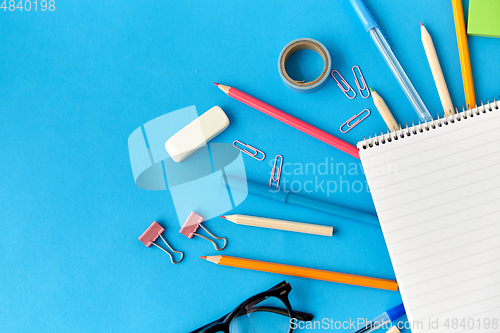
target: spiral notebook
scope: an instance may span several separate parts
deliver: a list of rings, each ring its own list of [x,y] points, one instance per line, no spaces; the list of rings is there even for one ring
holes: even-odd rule
[[[358,143],[361,159],[379,218],[413,333],[428,332],[500,332],[500,102],[494,102],[486,105],[445,118],[369,139]]]

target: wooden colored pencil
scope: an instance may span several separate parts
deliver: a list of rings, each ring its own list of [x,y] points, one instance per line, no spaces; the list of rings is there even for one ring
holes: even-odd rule
[[[462,0],[452,0],[453,11],[454,15],[455,25],[458,47],[460,58],[463,82],[467,108],[473,108],[475,105],[475,96],[472,73],[467,38],[463,9]]]
[[[371,87],[370,88],[372,95],[373,100],[376,107],[391,132],[393,132],[399,130],[400,128],[398,124],[387,106],[385,102],[379,94]]]
[[[213,83],[229,96],[245,104],[270,116],[313,137],[338,149],[350,155],[359,159],[359,152],[358,148],[332,135],[309,124],[303,121],[267,104],[235,88],[213,82]]]
[[[331,237],[333,233],[333,227],[329,226],[311,224],[298,222],[294,222],[282,220],[258,217],[237,214],[235,215],[230,215],[222,216],[220,217],[226,219],[229,221],[239,225],[243,225],[266,228],[273,229],[296,232],[312,234],[316,235],[329,236]]]
[[[247,259],[221,255],[215,256],[202,256],[201,258],[216,264],[226,266],[285,275],[312,279],[340,283],[367,287],[394,291],[398,291],[398,285],[396,281],[361,276],[334,272],[308,268],[294,266]]]
[[[421,21],[421,38],[424,48],[431,70],[438,92],[444,111],[445,116],[450,116],[454,114],[454,109],[442,70],[439,61],[432,39],[432,38],[425,27]]]

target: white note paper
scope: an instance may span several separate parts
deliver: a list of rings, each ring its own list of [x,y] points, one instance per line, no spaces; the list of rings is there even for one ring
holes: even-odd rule
[[[500,332],[500,101],[448,118],[396,132],[359,143],[360,155],[393,265],[413,333],[430,332]]]

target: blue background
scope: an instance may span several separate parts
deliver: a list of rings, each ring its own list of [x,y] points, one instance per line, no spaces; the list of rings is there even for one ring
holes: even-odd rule
[[[56,11],[1,11],[0,176],[0,332],[187,332],[221,316],[246,298],[286,279],[293,287],[290,297],[293,308],[314,314],[316,319],[329,318],[342,321],[360,317],[371,318],[400,303],[399,293],[216,266],[197,257],[218,254],[209,243],[199,238],[190,240],[178,234],[179,223],[168,191],[144,191],[134,185],[126,143],[131,131],[159,115],[194,104],[200,113],[217,104],[225,110],[232,124],[213,141],[226,143],[238,139],[265,151],[268,157],[263,163],[244,156],[249,179],[267,183],[274,155],[282,154],[285,159],[284,182],[302,184],[309,180],[347,182],[342,191],[309,193],[311,197],[374,212],[359,161],[226,96],[213,85],[213,81],[234,86],[354,144],[386,126],[369,99],[348,100],[331,79],[322,90],[312,94],[298,94],[285,87],[278,74],[277,59],[282,47],[299,36],[320,40],[331,52],[333,66],[354,86],[351,67],[359,64],[368,83],[383,96],[398,121],[403,124],[419,120],[347,0],[289,1],[55,1]],[[285,206],[251,196],[232,212],[335,226],[336,234],[331,238],[238,226],[218,218],[205,223],[217,235],[227,236],[229,243],[223,254],[391,279],[394,275],[381,230],[298,207]],[[454,104],[459,107],[465,103],[450,0],[365,0],[433,116],[443,112],[420,39],[420,20],[426,25],[434,40]],[[469,37],[469,42],[477,100],[498,98],[500,83],[500,39]],[[164,234],[174,248],[186,252],[182,263],[172,266],[167,255],[155,248],[146,248],[137,238],[155,219],[167,228]],[[296,171],[301,164],[326,162],[347,164],[347,172],[322,175]],[[291,69],[295,74],[321,71],[321,59],[306,51],[291,60],[301,66]],[[340,134],[339,125],[365,108],[370,108],[373,114],[348,134]],[[351,185],[361,181],[365,190],[356,194]]]

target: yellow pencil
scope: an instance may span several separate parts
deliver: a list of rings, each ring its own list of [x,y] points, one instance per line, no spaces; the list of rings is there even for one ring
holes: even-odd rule
[[[469,52],[463,11],[462,0],[452,0],[453,9],[457,39],[461,65],[465,96],[466,100],[467,108],[473,108],[475,105],[475,97],[472,73]]]
[[[438,92],[444,111],[445,116],[450,116],[454,114],[454,108],[451,99],[441,67],[439,61],[432,39],[432,38],[425,27],[421,21],[421,37],[424,48],[431,70]]]
[[[334,282],[353,285],[396,291],[398,290],[398,283],[395,281],[361,276],[334,272],[308,268],[294,266],[267,262],[221,255],[215,256],[202,256],[201,258],[216,264],[226,266],[285,275]]]
[[[371,87],[370,88],[370,92],[371,90],[373,100],[376,107],[391,132],[393,132],[399,130],[400,128],[385,102],[379,94]]]

